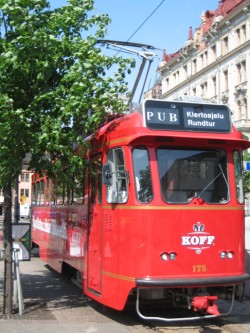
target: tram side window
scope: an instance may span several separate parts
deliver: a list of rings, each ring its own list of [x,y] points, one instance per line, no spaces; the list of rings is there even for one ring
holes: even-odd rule
[[[48,178],[46,180],[46,205],[53,205],[55,203],[54,192],[54,183],[52,179]]]
[[[32,203],[33,205],[37,205],[38,203],[38,184],[40,183],[34,183],[32,187]]]
[[[110,166],[111,170],[110,176],[111,178],[110,186],[107,186],[107,203],[126,203],[128,198],[128,179],[127,172],[125,168],[124,154],[122,148],[116,148],[109,150],[108,155],[108,165]]]
[[[61,179],[57,178],[56,181],[56,203],[59,205],[64,203],[65,192],[65,188],[64,183]]]
[[[33,185],[32,198],[32,203],[35,205],[44,205],[45,201],[44,190],[44,180],[41,180],[37,182]]]
[[[238,151],[234,151],[233,155],[234,165],[235,180],[236,186],[236,190],[237,198],[238,202],[242,204],[244,201],[243,181],[243,175],[242,168],[241,157]]]
[[[98,164],[98,170],[97,181],[98,197],[98,203],[101,204],[102,202],[102,164],[100,161]]]
[[[44,195],[44,180],[41,180],[40,182],[39,197],[39,205],[44,205],[45,198]]]
[[[72,176],[72,178],[67,180],[63,178],[59,177],[56,180],[56,187],[55,185],[56,193],[56,203],[59,205],[64,204],[83,203],[84,199],[83,197],[84,189],[83,191],[84,182],[84,178],[81,174],[81,177]]]
[[[153,198],[152,181],[149,163],[148,150],[144,147],[138,147],[133,150],[133,163],[134,169],[135,183],[137,199],[142,203],[147,203],[151,202]]]
[[[83,203],[84,201],[84,181],[85,181],[84,177],[84,173],[83,172],[81,180],[80,178],[76,178],[75,180],[74,195],[74,203]]]
[[[48,205],[50,201],[50,180],[48,177],[46,180],[46,198],[45,196],[46,200],[46,205]]]

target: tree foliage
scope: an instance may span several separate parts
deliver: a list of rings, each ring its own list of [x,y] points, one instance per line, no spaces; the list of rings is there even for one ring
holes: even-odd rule
[[[126,76],[135,65],[133,59],[124,59],[119,56],[107,56],[102,53],[97,43],[97,39],[105,37],[110,19],[107,15],[93,14],[94,0],[69,0],[67,5],[51,11],[49,2],[45,0],[0,0],[0,143],[0,186],[3,190],[4,198],[4,218],[3,233],[4,239],[6,276],[5,305],[7,309],[5,314],[11,315],[12,309],[12,244],[11,221],[11,187],[22,169],[22,162],[27,152],[31,155],[30,168],[35,171],[40,173],[46,170],[50,174],[61,174],[64,180],[70,185],[75,174],[81,170],[82,160],[73,154],[72,148],[75,143],[84,144],[83,133],[88,134],[93,133],[106,116],[106,110],[110,109],[118,113],[124,111],[124,105],[118,96],[127,92]],[[68,172],[58,172],[66,167]],[[108,75],[113,67],[112,75]]]
[[[72,143],[82,143],[83,133],[92,133],[105,116],[107,107],[119,112],[124,111],[124,104],[119,100],[118,95],[127,92],[126,75],[135,64],[132,60],[116,56],[110,57],[103,54],[97,44],[97,39],[105,37],[110,19],[107,15],[93,14],[94,0],[68,0],[68,5],[51,11],[47,0],[0,0],[1,37],[0,42],[1,57],[0,64],[0,112],[0,137],[1,141],[0,156],[0,174],[1,180],[12,178],[19,173],[25,153],[32,153],[31,168],[38,170],[45,170],[52,171],[60,165],[62,157],[70,162],[72,168],[80,162],[77,157],[72,156]],[[112,66],[116,68],[112,77],[107,75]],[[50,160],[46,157],[45,152],[49,152],[51,156]],[[57,163],[51,163],[51,159]]]

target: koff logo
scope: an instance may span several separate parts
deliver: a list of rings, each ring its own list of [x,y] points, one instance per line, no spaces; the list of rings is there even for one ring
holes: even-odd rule
[[[189,249],[192,250],[196,251],[197,254],[199,254],[204,250],[209,248],[214,245],[215,237],[209,233],[205,232],[205,226],[199,222],[197,222],[197,223],[193,225],[193,232],[187,233],[187,235],[181,237],[182,241],[181,245],[184,246]]]

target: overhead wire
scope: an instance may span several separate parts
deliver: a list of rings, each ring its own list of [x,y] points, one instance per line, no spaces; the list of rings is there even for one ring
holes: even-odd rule
[[[132,38],[144,25],[152,16],[160,7],[165,1],[166,0],[162,0],[158,5],[147,17],[142,23],[134,32],[129,38],[127,41],[128,43]],[[144,87],[145,87],[146,82],[149,72],[150,67],[152,62],[150,59],[148,69],[146,75],[143,86],[142,91],[140,97],[140,101],[142,96],[142,95]],[[123,50],[119,50],[116,55],[120,52],[126,52]],[[156,49],[161,50],[158,48],[153,48]],[[144,60],[145,62],[145,59]]]
[[[163,0],[153,11],[142,23],[129,38],[127,41],[130,41],[131,39],[141,28],[149,19],[158,9],[165,1],[166,0]]]
[[[131,39],[143,26],[150,18],[159,8],[165,1],[166,0],[162,0],[159,4],[151,13],[142,23],[129,38],[127,41],[128,43]],[[139,100],[139,104],[142,96],[142,95],[146,82],[149,72],[149,71],[152,61],[150,61],[149,64],[148,69],[143,86]]]

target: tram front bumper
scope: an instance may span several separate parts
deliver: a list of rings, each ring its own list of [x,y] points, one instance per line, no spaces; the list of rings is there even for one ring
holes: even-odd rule
[[[194,278],[158,278],[160,279],[147,277],[145,278],[136,278],[136,287],[141,288],[182,288],[197,287],[220,286],[228,286],[242,283],[249,279],[250,279],[250,275],[246,273],[241,275],[223,276],[204,277]]]

